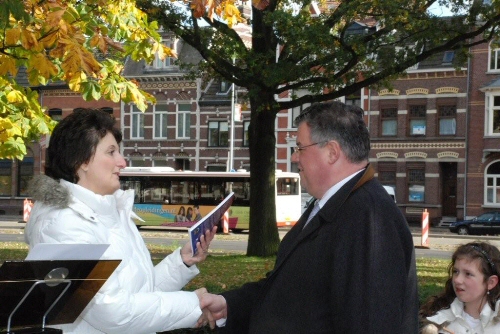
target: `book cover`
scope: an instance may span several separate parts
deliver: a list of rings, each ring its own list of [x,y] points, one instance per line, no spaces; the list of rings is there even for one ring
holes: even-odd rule
[[[229,208],[231,206],[234,199],[234,192],[232,192],[223,199],[221,203],[216,206],[211,212],[206,215],[194,225],[190,227],[188,231],[193,252],[193,257],[196,251],[196,244],[200,241],[200,237],[203,235],[206,230],[211,230],[220,220],[224,214]]]

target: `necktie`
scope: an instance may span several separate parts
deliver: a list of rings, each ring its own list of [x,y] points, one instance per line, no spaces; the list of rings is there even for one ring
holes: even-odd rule
[[[315,215],[316,215],[320,208],[318,199],[314,202],[314,206],[310,213],[308,218],[304,226],[304,229]]]

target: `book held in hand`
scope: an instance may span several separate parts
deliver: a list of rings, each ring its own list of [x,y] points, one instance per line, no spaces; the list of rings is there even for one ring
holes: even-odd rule
[[[216,206],[210,213],[206,215],[194,225],[190,227],[188,232],[190,237],[191,247],[192,245],[193,257],[196,252],[196,244],[200,241],[200,237],[208,230],[210,230],[220,221],[224,214],[231,206],[235,196],[233,191],[223,199],[221,203]]]

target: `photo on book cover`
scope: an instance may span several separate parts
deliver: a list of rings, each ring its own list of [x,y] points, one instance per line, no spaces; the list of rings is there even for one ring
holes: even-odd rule
[[[210,213],[206,215],[199,221],[189,229],[189,234],[194,257],[196,250],[196,244],[200,241],[200,237],[204,234],[205,231],[210,230],[220,221],[224,214],[231,206],[235,196],[233,191],[227,196],[225,197],[219,205],[213,209]]]

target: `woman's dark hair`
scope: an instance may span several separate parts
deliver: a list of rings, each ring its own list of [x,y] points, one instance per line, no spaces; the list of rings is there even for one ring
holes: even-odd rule
[[[47,151],[45,170],[46,175],[58,180],[63,179],[73,183],[77,183],[79,179],[77,175],[77,171],[82,164],[89,162],[94,155],[97,146],[101,139],[109,133],[113,135],[117,142],[120,143],[122,139],[121,131],[115,127],[115,119],[109,114],[103,111],[95,109],[79,109],[66,117],[57,124],[52,133]]]
[[[498,248],[485,242],[474,242],[463,245],[460,245],[453,254],[451,262],[448,267],[448,278],[446,282],[444,291],[439,295],[430,297],[428,301],[420,308],[420,317],[427,317],[436,314],[439,310],[449,308],[451,304],[456,297],[452,284],[453,270],[454,265],[457,259],[480,260],[480,270],[484,275],[486,282],[490,276],[495,275],[499,276],[500,264],[500,252]],[[493,287],[486,296],[488,302],[493,311],[495,309],[495,303],[500,297],[500,283]]]

